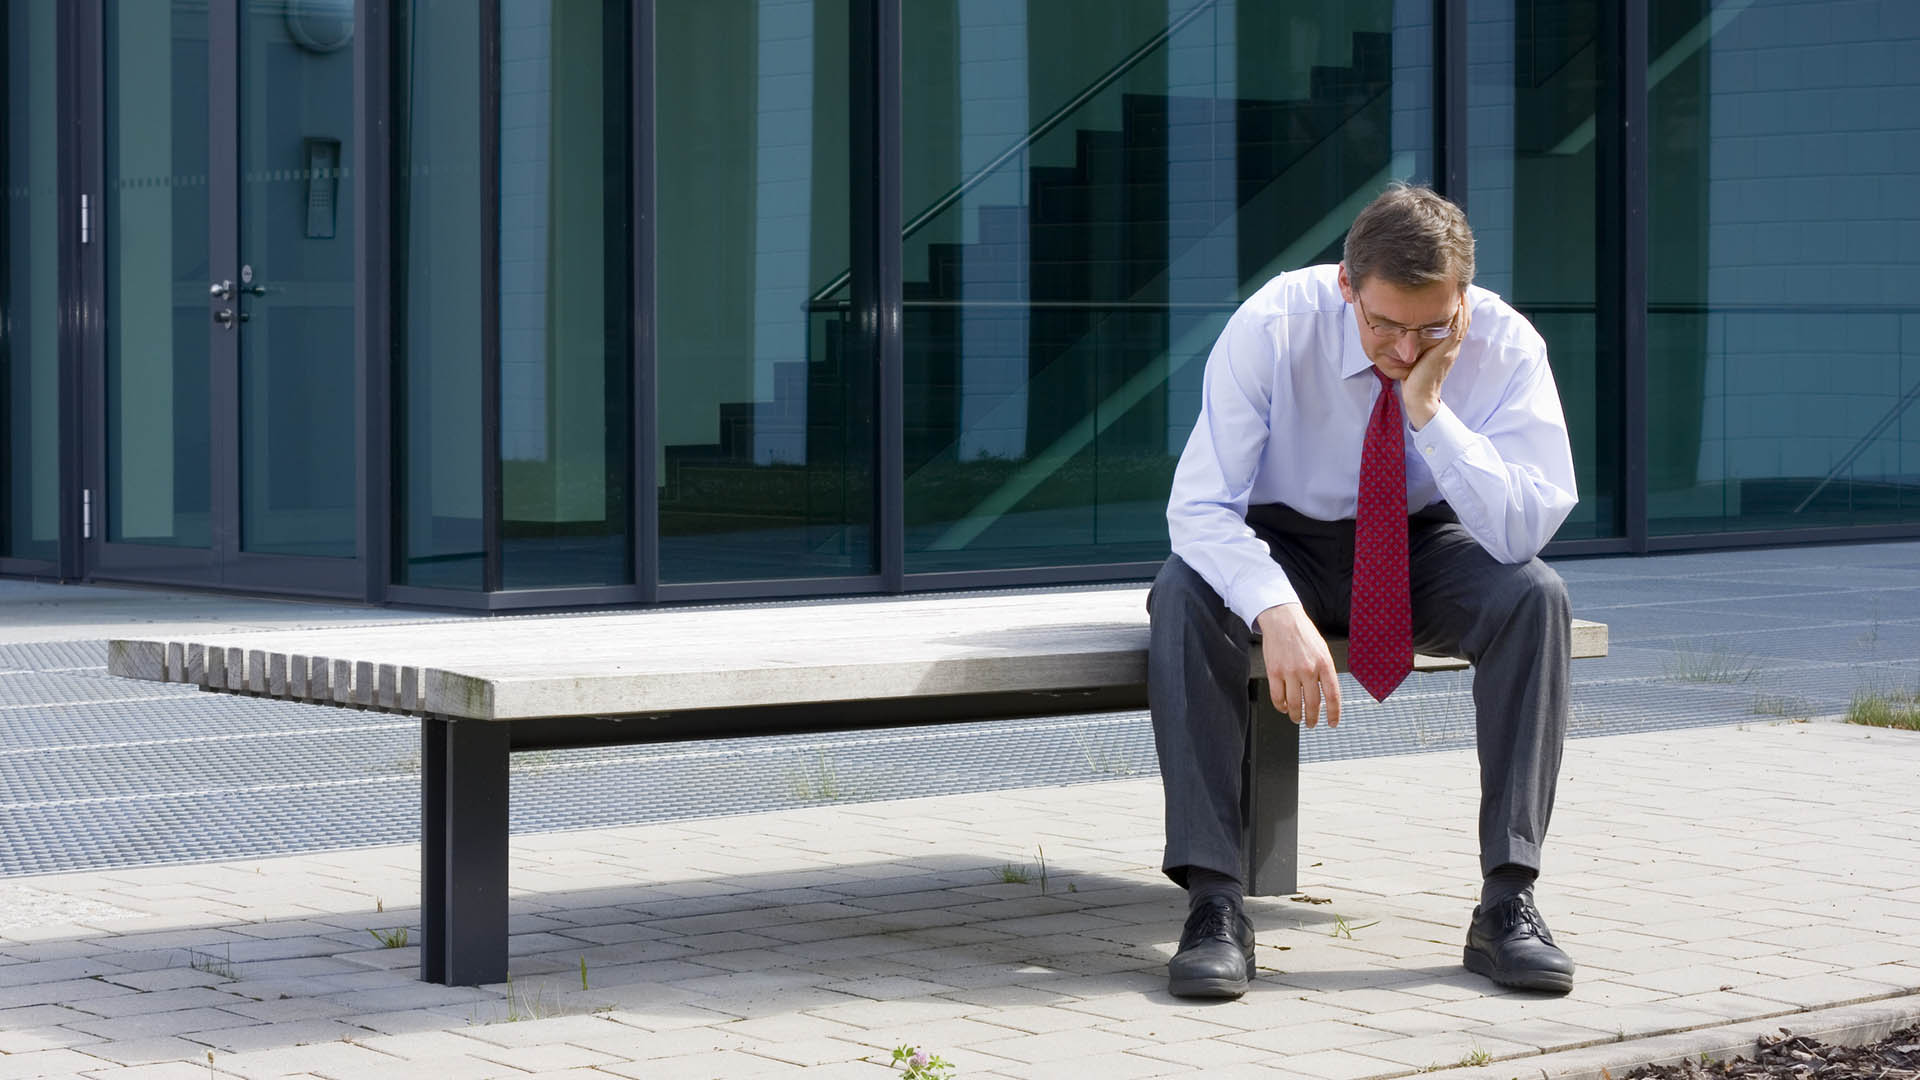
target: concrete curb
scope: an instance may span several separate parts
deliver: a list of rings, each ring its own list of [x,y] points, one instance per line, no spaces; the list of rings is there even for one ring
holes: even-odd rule
[[[1698,1059],[1702,1053],[1715,1060],[1753,1057],[1760,1035],[1777,1035],[1783,1027],[1795,1034],[1838,1045],[1856,1046],[1879,1040],[1897,1028],[1920,1021],[1920,990],[1886,998],[1619,1042],[1614,1042],[1493,1062],[1486,1065],[1437,1070],[1424,1075],[1443,1080],[1614,1080],[1644,1064],[1671,1064]]]

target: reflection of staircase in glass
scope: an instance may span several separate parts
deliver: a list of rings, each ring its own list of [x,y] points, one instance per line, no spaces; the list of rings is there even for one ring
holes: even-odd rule
[[[1164,459],[1168,409],[1133,409],[1149,396],[1164,393],[1168,373],[1203,351],[1220,324],[1208,323],[1203,343],[1173,332],[1169,283],[1180,260],[1204,242],[1231,240],[1235,283],[1213,299],[1222,319],[1243,294],[1280,270],[1328,257],[1359,202],[1409,163],[1390,159],[1391,34],[1355,33],[1351,65],[1315,67],[1306,100],[1278,101],[1114,92],[1121,130],[1073,129],[1073,163],[1029,167],[1026,205],[975,205],[958,198],[914,228],[945,221],[947,234],[973,232],[971,241],[928,243],[924,279],[904,282],[906,357],[905,457],[910,474],[958,461],[964,437],[962,348],[978,348],[995,310],[1009,314],[1026,366],[1019,416],[984,419],[1021,427],[1026,479],[1000,471],[992,489],[961,496],[966,509],[998,516],[991,503],[1013,504],[1098,435],[1102,449]],[[777,365],[772,400],[724,405],[716,444],[666,446],[662,508],[682,514],[740,506],[805,508],[808,471],[840,472],[870,451],[872,398],[864,359],[850,371],[841,354],[851,331],[844,302],[816,301],[809,360]],[[1201,163],[1206,190],[1193,191],[1193,162]],[[952,225],[961,213],[973,214],[973,231]],[[1021,153],[996,159],[1000,168],[1027,158]],[[846,522],[837,499],[826,518]]]

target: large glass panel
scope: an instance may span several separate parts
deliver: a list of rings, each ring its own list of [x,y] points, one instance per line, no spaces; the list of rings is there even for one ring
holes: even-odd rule
[[[627,0],[501,0],[500,259],[501,442],[503,495],[503,585],[508,588],[618,584],[632,581],[629,502],[630,354],[630,128]]]
[[[106,186],[101,226],[106,262],[106,538],[113,541],[206,549],[211,541],[209,387],[210,307],[208,175],[208,14],[205,6],[130,0],[109,0],[105,7]]]
[[[1596,252],[1596,111],[1600,102],[1598,25],[1599,0],[1478,0],[1469,6],[1468,209],[1475,233],[1477,282],[1503,295],[1536,326],[1545,340],[1573,446],[1580,501],[1557,535],[1560,539],[1617,536],[1624,532],[1618,419],[1623,367],[1618,358],[1597,363],[1596,264],[1605,253]]]
[[[395,183],[396,397],[396,517],[399,532],[396,578],[401,584],[476,589],[484,587],[482,408],[481,231],[480,42],[472,0],[412,0],[396,5]]]
[[[846,307],[826,296],[849,268],[849,29],[847,0],[677,0],[657,5],[658,332],[660,576],[668,582],[807,577],[872,573],[873,380],[871,359],[856,343]]]
[[[1920,521],[1920,237],[1913,192],[1920,189],[1920,70],[1910,60],[1920,41],[1920,6],[1905,0],[1676,0],[1653,5],[1649,47],[1649,513],[1652,532],[1670,534]]]
[[[1424,178],[1431,125],[1430,2],[1363,0],[1337,5],[1299,0],[926,0],[905,5],[904,169],[906,300],[906,528],[909,571],[1159,560],[1168,550],[1164,510],[1175,462],[1197,415],[1203,360],[1234,307],[1280,271],[1337,259],[1350,218],[1393,178]]]
[[[17,0],[6,5],[4,18],[7,121],[0,187],[6,198],[0,228],[0,410],[6,433],[0,440],[0,556],[56,560],[59,536],[59,401],[56,93],[56,0]]]
[[[253,552],[350,557],[357,553],[355,370],[353,286],[356,266],[349,156],[353,146],[353,39],[351,6],[262,4],[243,4],[240,115],[240,428],[241,548]]]

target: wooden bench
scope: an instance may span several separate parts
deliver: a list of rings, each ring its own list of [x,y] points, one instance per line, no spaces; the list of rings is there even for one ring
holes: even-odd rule
[[[454,986],[499,982],[507,975],[509,756],[516,751],[1144,708],[1146,702],[1147,590],[1135,587],[556,616],[228,634],[193,640],[112,640],[108,670],[118,676],[197,685],[210,690],[413,715],[422,721],[422,979]],[[1296,891],[1299,731],[1270,705],[1257,643],[1249,656],[1249,707],[1254,716],[1244,784],[1250,893],[1272,896]],[[1606,626],[1575,621],[1574,656],[1605,655]],[[1463,661],[1420,656],[1415,670],[1458,670]],[[1334,641],[1335,660],[1344,670],[1345,642]]]

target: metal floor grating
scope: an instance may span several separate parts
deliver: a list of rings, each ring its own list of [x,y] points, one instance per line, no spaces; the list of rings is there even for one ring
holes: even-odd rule
[[[57,642],[0,646],[0,876],[250,857],[415,841],[418,827],[418,728],[414,721],[385,715],[214,694],[105,677],[102,642]],[[1560,564],[1580,616],[1608,622],[1613,644],[1607,659],[1576,662],[1571,730],[1577,737],[1842,714],[1856,694],[1920,688],[1920,543],[1573,561]],[[1141,712],[521,754],[513,758],[511,828],[526,833],[737,814],[815,804],[1083,783],[1156,773],[1150,722]],[[1308,762],[1472,747],[1471,676],[1453,673],[1411,678],[1383,707],[1345,678],[1343,726],[1303,733],[1303,756]]]

